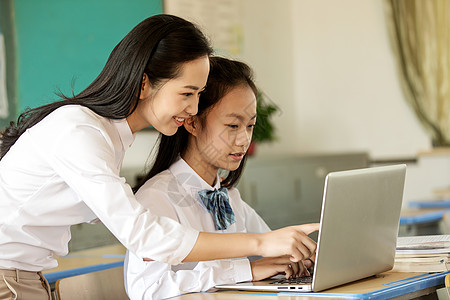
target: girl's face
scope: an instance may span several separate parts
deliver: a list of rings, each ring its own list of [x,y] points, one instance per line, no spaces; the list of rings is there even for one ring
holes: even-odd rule
[[[188,163],[204,180],[210,184],[214,183],[218,169],[236,170],[239,166],[250,144],[254,127],[256,120],[256,98],[252,89],[247,85],[240,85],[230,90],[208,113],[203,127],[196,117],[193,118],[192,124],[196,128],[190,128],[186,127],[193,135],[190,139],[188,149],[186,153],[189,159]]]
[[[169,136],[175,134],[179,126],[183,126],[185,119],[197,113],[199,96],[205,87],[209,71],[209,60],[207,55],[198,59],[184,63],[181,67],[179,76],[169,80],[158,87],[152,87],[146,75],[144,74],[143,86],[141,91],[140,100],[136,109],[127,119],[130,127],[133,133],[148,126],[152,126],[161,133]]]

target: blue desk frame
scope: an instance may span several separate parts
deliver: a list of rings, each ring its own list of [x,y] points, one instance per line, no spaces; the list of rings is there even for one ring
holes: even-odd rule
[[[412,208],[445,208],[450,209],[450,200],[431,200],[427,201],[426,200],[422,201],[410,201],[408,202],[408,206]]]
[[[400,219],[400,225],[415,225],[419,224],[436,222],[441,221],[445,213],[450,211],[449,209],[443,209],[441,210],[424,213],[411,216],[402,216]]]
[[[104,270],[116,267],[119,267],[124,265],[124,261],[119,261],[117,262],[100,264],[77,268],[67,270],[59,271],[48,273],[43,274],[47,280],[50,284],[54,283],[58,280],[64,278],[83,274],[97,271]]]

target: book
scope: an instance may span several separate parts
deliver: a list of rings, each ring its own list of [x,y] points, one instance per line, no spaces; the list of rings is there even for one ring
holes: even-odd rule
[[[419,255],[428,254],[435,254],[450,253],[450,235],[429,235],[427,236],[420,236],[402,237],[398,237],[397,242],[396,250],[396,254],[421,254]]]
[[[429,236],[398,237],[397,244],[396,253],[393,270],[399,272],[442,272],[450,270],[450,235],[431,235]]]
[[[421,257],[416,256],[404,257],[395,257],[394,265],[392,271],[399,272],[444,272],[450,270],[450,261],[448,255],[431,255],[427,256]]]

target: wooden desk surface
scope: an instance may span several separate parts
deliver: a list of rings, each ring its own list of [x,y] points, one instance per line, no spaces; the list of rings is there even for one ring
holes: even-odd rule
[[[95,265],[99,264],[116,262],[124,260],[124,256],[126,252],[126,248],[121,244],[116,244],[84,250],[81,251],[71,252],[66,256],[62,257],[57,257],[58,267],[56,268],[45,271],[42,273],[50,273],[72,269]]]
[[[225,300],[229,299],[262,300],[274,300],[278,299],[289,300],[317,300],[318,297],[329,299],[386,299],[399,296],[403,299],[411,299],[435,292],[436,288],[442,287],[444,282],[445,273],[437,274],[413,273],[407,273],[387,272],[379,275],[375,276],[317,293],[294,293],[245,292],[226,290],[221,291],[215,290],[211,290],[207,293],[198,293],[188,294],[172,298],[174,300]],[[428,280],[430,284],[423,284]]]
[[[443,211],[443,208],[409,208],[401,211],[401,217],[407,217],[424,215],[424,214],[437,212],[442,211]]]

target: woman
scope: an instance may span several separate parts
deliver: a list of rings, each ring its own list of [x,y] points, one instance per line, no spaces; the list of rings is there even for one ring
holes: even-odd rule
[[[209,69],[209,56],[212,51],[205,37],[193,24],[175,16],[157,15],[145,20],[132,29],[114,49],[98,77],[82,92],[72,97],[63,96],[61,101],[39,107],[21,114],[17,123],[6,128],[1,137],[0,156],[0,276],[0,298],[19,294],[18,299],[27,299],[27,293],[33,293],[33,299],[49,299],[48,286],[40,271],[55,267],[57,263],[53,255],[67,255],[71,225],[100,219],[111,232],[129,249],[141,257],[173,264],[183,262],[252,255],[274,256],[288,254],[298,261],[314,252],[315,244],[301,242],[305,235],[317,228],[290,227],[266,234],[244,234],[222,235],[203,233],[181,226],[172,220],[155,216],[137,202],[131,189],[119,175],[124,153],[133,141],[133,133],[151,125],[165,135],[173,135],[186,119],[197,112],[198,96],[205,86]],[[225,251],[224,244],[233,246]]]

